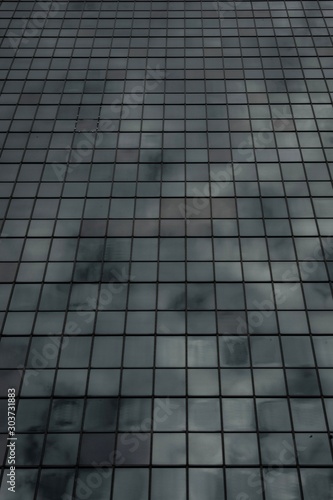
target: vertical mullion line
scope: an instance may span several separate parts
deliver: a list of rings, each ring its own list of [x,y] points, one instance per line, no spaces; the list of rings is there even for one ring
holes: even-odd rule
[[[212,183],[210,175],[209,140],[208,113],[207,101],[206,66],[205,44],[204,43],[205,38],[203,33],[204,28],[203,5],[202,0],[200,0],[201,8],[203,51],[204,88],[205,104],[205,112],[206,134],[208,158],[209,180],[208,179],[209,189],[210,224],[211,235],[213,274],[214,299],[216,339],[217,368],[218,376],[219,399],[220,421],[220,433],[222,456],[222,464],[221,466],[223,477],[224,498],[227,499],[226,467],[224,436],[223,405],[221,376],[222,376],[219,346],[218,314],[217,307],[217,296],[216,263],[214,243],[213,214],[212,191],[211,192]],[[221,44],[221,49],[222,67],[224,68],[223,46],[222,41],[223,38],[219,6],[216,15],[219,27]],[[215,19],[213,15],[211,19]]]
[[[122,395],[122,384],[124,365],[124,361],[126,337],[127,320],[129,297],[131,278],[131,267],[133,251],[134,224],[136,205],[138,170],[138,166],[137,166],[135,195],[134,202],[132,228],[132,234],[131,238],[129,262],[128,281],[126,295],[125,314],[125,318],[123,334],[123,340],[121,358],[121,362],[119,382],[118,393],[118,403],[116,419],[115,434],[115,459],[112,465],[113,469],[113,477],[110,498],[113,498],[115,478],[117,450],[119,438],[119,430],[120,410]],[[115,166],[113,176],[113,182],[116,170],[119,144],[119,139],[121,127],[122,115],[124,107],[124,104],[129,106],[132,105],[124,103],[126,87],[128,68],[130,48],[130,41],[128,45],[127,61],[124,80],[123,97],[121,105],[121,110],[119,120],[119,124],[116,148]],[[135,10],[134,8],[132,15],[129,39],[132,40],[132,34]],[[115,31],[116,29],[117,14],[123,12],[118,8],[120,8],[118,0],[114,29]],[[114,185],[114,181],[112,184],[112,192]],[[125,14],[124,19],[128,19]],[[114,38],[118,38],[115,35]],[[124,464],[126,467],[126,462]]]
[[[82,419],[79,434],[79,439],[76,468],[74,477],[73,488],[74,494],[76,494],[76,488],[80,467],[80,456],[84,432],[84,423],[87,405],[88,391],[90,378],[92,358],[95,338],[95,330],[98,312],[98,297],[99,297],[103,268],[103,255],[100,274],[100,279],[97,287],[96,308],[93,323],[93,329],[89,336],[91,340],[86,382],[85,392],[83,396],[83,404]],[[80,227],[78,239],[78,243],[76,249],[72,274],[71,291],[74,283],[75,268],[77,260],[79,245],[82,233],[82,226],[85,219],[84,213],[87,201],[88,190],[91,177],[92,166],[94,162],[94,145],[90,163],[89,172],[89,176],[86,184],[84,204],[81,217]],[[94,39],[91,45],[90,53],[86,60],[88,61],[87,68],[87,72],[85,82],[85,86],[88,80],[87,77],[95,41],[97,38],[98,24],[101,14],[101,10],[103,1],[100,0],[99,5],[98,13],[96,17],[97,21],[95,30]],[[81,106],[85,94],[85,87],[84,85],[78,110],[77,121],[78,123]],[[98,124],[96,130],[96,134],[93,143],[94,144],[97,138],[98,130]],[[102,96],[104,94],[107,77],[105,77],[104,87]],[[79,29],[84,17],[82,14],[80,21]],[[104,252],[105,248],[106,237],[104,232]],[[77,126],[72,137],[75,138]],[[78,132],[79,137],[82,132]]]
[[[46,443],[52,408],[52,404],[54,397],[54,392],[56,383],[57,369],[61,353],[61,346],[59,350],[54,368],[55,375],[52,384],[52,389],[50,397],[50,402],[46,417],[46,424],[44,432],[44,440],[42,446],[41,455],[36,481],[36,487],[33,499],[37,499],[42,469],[48,468],[48,466],[43,465],[43,461],[46,447]],[[50,245],[48,251],[45,268],[43,274],[42,286],[39,297],[36,309],[38,312],[45,283],[45,278],[51,252],[52,244],[54,240],[56,224],[60,208],[61,198],[64,187],[64,178],[62,183],[61,193],[59,197],[59,201],[55,216]],[[54,131],[55,118],[47,150],[49,151]],[[62,24],[63,27],[66,16],[68,5],[67,8],[63,11],[64,13]],[[39,186],[40,186],[45,168],[45,163],[40,179]],[[65,82],[69,71],[70,60],[67,68]],[[63,96],[64,92],[65,84],[64,84],[60,95]],[[57,114],[58,114],[61,101],[61,97],[59,100]],[[61,29],[60,27],[57,42],[61,38],[60,33]],[[48,70],[50,70],[51,64],[53,57],[51,57]],[[28,352],[25,364],[26,367],[28,359],[29,352]],[[29,348],[30,349],[33,337],[33,333],[32,331],[31,342]],[[63,338],[63,334],[60,334],[61,344]],[[36,322],[36,318],[34,319],[34,326]],[[56,44],[53,53],[53,55],[56,49]],[[46,78],[44,88],[46,84],[47,80]]]
[[[151,417],[150,440],[149,460],[148,495],[148,500],[154,500],[152,497],[152,477],[153,455],[154,425],[154,415],[155,393],[156,362],[157,340],[157,335],[158,321],[157,322],[158,311],[159,263],[160,253],[160,238],[161,216],[161,200],[162,178],[162,173],[161,171],[160,182],[159,212],[158,231],[158,243],[157,264],[156,287],[155,315],[153,336],[154,340],[153,366],[152,370],[153,374],[151,404]],[[144,108],[146,99],[146,79],[150,47],[149,40],[150,38],[151,22],[153,15],[153,0],[150,0],[150,6],[148,26],[148,35],[147,37],[148,41],[146,49],[145,74],[145,82],[142,114],[141,119],[140,133],[141,131],[139,154],[139,162],[137,180],[138,184],[139,177],[141,150],[142,141]],[[163,166],[163,131],[162,133],[161,158]],[[165,97],[163,103],[163,117],[164,115],[164,107]],[[164,59],[166,63],[166,55]]]
[[[114,164],[112,176],[109,207],[107,228],[106,229],[104,257],[102,265],[102,272],[101,281],[102,283],[105,263],[105,256],[107,248],[107,242],[111,221],[110,217],[115,174],[117,162],[117,154],[119,138],[121,118],[123,107],[123,103],[121,103],[121,111],[119,117],[119,121],[117,133],[117,139],[115,149],[115,155]],[[117,400],[118,402],[116,412],[116,420],[115,427],[114,452],[116,452],[116,441],[118,429],[120,406],[120,399],[121,376],[123,368],[123,361],[125,345],[125,327],[124,325],[122,335],[122,346],[121,361],[119,381],[118,391]],[[117,4],[114,13],[114,22],[110,44],[110,49],[109,62],[112,58],[112,50],[113,40],[116,38],[115,33],[120,6],[119,5],[120,0],[117,0]],[[109,498],[111,498],[113,494],[113,490],[115,471],[115,463],[110,463],[110,467],[112,470],[110,495]],[[100,114],[100,118],[102,118],[103,102],[102,100]],[[97,307],[96,322],[98,317],[99,312]],[[129,270],[128,283],[129,288],[130,272]],[[117,453],[114,453],[114,460],[117,456]],[[106,83],[105,81],[104,92],[106,89]],[[101,282],[100,287],[101,289]]]
[[[261,491],[263,500],[267,499],[266,497],[264,471],[260,443],[260,434],[258,414],[257,403],[257,398],[255,389],[254,374],[254,367],[252,357],[251,333],[249,327],[248,330],[247,337],[248,341],[249,355],[251,378],[253,406],[256,429],[256,436],[258,452],[259,463],[258,467],[261,481]],[[237,203],[236,186],[236,181],[235,176],[233,176],[234,188],[236,200],[236,216],[241,261],[243,294],[245,306],[246,322],[248,326],[248,306],[246,292],[244,271],[243,262],[243,254],[241,242],[240,223]],[[240,49],[240,57],[242,64],[241,70],[245,88],[247,109],[249,110],[248,94],[246,84],[246,76],[244,68],[243,48],[241,42],[242,38],[240,34],[237,11],[237,5],[235,5],[235,20],[238,34]],[[255,167],[257,172],[256,152],[256,148],[253,142],[253,133],[251,116],[249,112],[249,118],[250,129],[249,133],[251,141],[251,145],[253,153]],[[255,22],[255,12],[251,1],[251,12],[255,27],[255,37],[257,41],[259,40]],[[263,213],[261,207],[261,220],[263,220]],[[261,195],[259,195],[260,204],[262,205]],[[228,107],[228,102],[227,105],[227,111],[229,116]],[[259,184],[257,176],[257,183]]]
[[[8,301],[7,309],[4,316],[3,322],[3,326],[5,325],[5,321],[9,311],[10,305],[14,290],[22,257],[28,237],[28,233],[37,199],[37,194],[34,199],[34,200],[24,238],[24,243],[22,247],[18,261],[18,264],[13,281],[13,286]],[[33,325],[29,334],[24,336],[20,335],[15,338],[19,338],[28,336],[29,337],[24,364],[21,370],[21,379],[19,382],[16,398],[17,402],[19,403],[26,369],[29,357],[29,354],[33,338],[33,330],[36,320],[37,313],[33,321]],[[44,28],[41,28],[37,41],[36,46],[29,65],[27,76],[37,51],[38,44],[41,38],[41,34]],[[28,142],[31,135],[31,131],[38,109],[38,105],[37,105],[30,129],[28,133],[29,135],[27,142],[23,150],[26,151]],[[42,280],[37,305],[37,311],[39,306],[43,284]],[[38,184],[38,193],[45,165],[44,163]],[[3,467],[3,475],[5,470],[7,455],[5,452]],[[20,163],[20,167],[16,179],[18,178],[23,162],[24,154]],[[8,206],[3,220],[6,221],[6,216],[9,210],[9,206]],[[14,110],[17,111],[19,104],[19,98]],[[41,96],[46,84],[46,80],[45,79],[42,91],[40,95]],[[43,278],[45,277],[46,269],[46,264],[43,274]],[[15,113],[11,121],[11,125],[13,125]],[[38,478],[35,485],[37,489]],[[51,245],[50,243],[48,254],[49,254]],[[12,65],[15,59],[14,56],[12,63]],[[21,90],[20,96],[22,96],[22,92]],[[9,134],[8,130],[6,138]],[[44,435],[44,441],[45,439],[45,430]],[[50,145],[51,137],[49,143]]]
[[[315,368],[320,392],[320,396],[326,428],[326,432],[329,437],[330,433],[330,427],[328,417],[328,413],[326,410],[326,406],[324,402],[324,396],[317,362],[317,358],[314,344],[312,331],[308,314],[306,314],[310,341],[315,363]],[[323,245],[318,223],[318,220],[314,208],[313,197],[308,186],[309,195],[310,200],[318,235],[319,242],[321,251],[323,255],[323,261],[328,279],[328,284],[331,291],[331,295],[333,295],[332,281],[328,278],[330,276],[325,253],[325,249]],[[297,265],[300,278],[300,284],[303,300],[306,308],[305,292],[304,294],[303,281],[300,272],[300,267],[297,259]],[[330,450],[333,458],[333,444],[332,439],[328,439]],[[318,133],[323,153],[325,154],[325,150],[320,133]],[[308,25],[309,31],[311,31],[303,5],[304,17]],[[308,185],[309,179],[305,168],[304,167],[305,178]],[[310,98],[310,104],[313,115],[315,118],[313,104]],[[307,81],[304,74],[303,67],[301,69],[305,83]],[[327,159],[325,161],[329,175],[330,172]],[[298,147],[302,152],[297,133]],[[293,243],[296,256],[297,254],[293,236]],[[288,212],[289,214],[289,209],[287,206]],[[306,311],[308,313],[307,308]],[[317,119],[316,124],[317,126]]]
[[[270,269],[274,303],[275,307],[275,313],[278,329],[278,339],[281,355],[283,376],[286,392],[286,397],[291,427],[291,436],[293,444],[295,456],[295,464],[292,468],[296,469],[301,497],[303,500],[304,496],[301,478],[296,441],[296,436],[292,414],[291,403],[287,378],[284,352],[280,328],[280,323],[277,304],[275,296],[275,292],[273,275],[270,258],[268,259]],[[285,183],[282,174],[281,161],[278,154],[278,165],[283,187],[283,199],[285,200],[288,218],[288,221],[291,233],[291,237],[296,259],[295,263],[298,269],[298,273],[300,277],[299,267],[292,229],[289,207],[287,201],[287,196],[285,188]],[[274,120],[275,120],[272,111],[272,105],[268,99],[269,112],[272,125],[272,131],[277,152],[277,154],[279,150],[276,139]],[[280,47],[277,45],[277,51],[284,82],[287,81],[284,70],[280,53]],[[264,216],[263,218],[264,222],[265,240],[267,254],[270,255],[269,250],[267,229]],[[264,214],[263,209],[262,196],[260,196],[262,214]],[[290,105],[289,92],[287,87],[288,104]],[[264,81],[267,95],[268,93],[266,79]],[[275,34],[275,29],[273,25],[273,30],[276,41],[278,38]],[[290,121],[291,119],[294,127],[294,121],[291,115]],[[289,9],[285,8],[287,15]],[[259,183],[260,194],[261,192],[261,188]],[[290,19],[289,14],[286,19]],[[304,297],[303,295],[304,305],[305,303]]]
[[[182,16],[184,28],[183,41],[184,41],[183,54],[183,77],[184,81],[183,100],[183,134],[185,139],[184,146],[184,198],[185,202],[184,219],[184,262],[184,315],[185,316],[184,321],[185,330],[183,335],[185,348],[185,398],[184,396],[185,404],[185,467],[185,498],[189,499],[189,437],[188,414],[188,405],[189,401],[188,386],[188,333],[187,300],[187,288],[188,284],[187,279],[187,200],[187,157],[186,153],[187,149],[186,138],[186,97],[187,93],[186,88],[186,62],[187,58],[186,51],[186,4],[184,1],[184,8]],[[171,16],[171,19],[178,19],[176,17]],[[168,15],[169,13],[169,0],[168,2]],[[169,87],[172,93],[172,86]],[[173,103],[172,98],[169,102]],[[178,14],[178,10],[174,10]]]
[[[184,320],[185,324],[185,333],[184,337],[185,345],[185,423],[185,438],[186,454],[185,458],[186,490],[186,498],[189,499],[189,464],[190,460],[189,453],[189,419],[188,415],[189,401],[189,388],[188,337],[188,269],[187,245],[188,241],[188,223],[191,223],[191,219],[188,219],[188,215],[187,172],[188,168],[187,155],[187,143],[186,139],[187,121],[187,91],[186,87],[187,77],[186,64],[188,55],[187,57],[186,14],[186,4],[184,1],[183,27],[184,25],[184,46],[183,50],[184,82],[183,117],[184,141],[184,174],[185,178],[184,187],[184,197],[185,203],[184,216],[185,234],[184,243],[185,261],[184,265],[185,279],[185,293],[184,300],[185,316]]]
[[[106,230],[106,239],[103,262],[102,263],[102,271],[100,289],[103,281],[106,251],[107,249],[107,240],[109,232],[109,228],[112,223],[110,217],[113,191],[116,167],[117,162],[116,157],[119,138],[122,110],[123,104],[121,104],[121,111],[118,122],[117,139],[115,149],[115,153],[114,166],[112,174],[111,186],[110,193],[109,210],[107,215],[108,219]],[[117,457],[116,450],[116,440],[118,425],[120,406],[120,397],[121,377],[119,377],[118,393],[116,398],[118,403],[117,405],[115,419],[115,427],[114,454],[114,458]],[[120,0],[117,0],[116,6],[114,10],[115,11],[109,10],[114,13],[114,23],[110,43],[109,62],[112,58],[112,49],[113,41],[115,37],[115,33]],[[112,498],[114,481],[115,467],[115,463],[110,464],[110,468],[112,472],[111,477],[110,495],[109,498]],[[124,346],[125,339],[124,334],[124,328],[123,326],[122,337],[122,349],[120,373],[122,373],[122,369]],[[102,119],[103,99],[101,104],[100,119]],[[99,314],[98,307],[96,313],[96,323]],[[128,282],[129,287],[130,273],[129,271]],[[106,85],[105,81],[104,94],[105,96]],[[113,105],[108,103],[108,107]],[[109,68],[109,64],[108,63],[107,72]],[[108,72],[105,77],[108,78]]]

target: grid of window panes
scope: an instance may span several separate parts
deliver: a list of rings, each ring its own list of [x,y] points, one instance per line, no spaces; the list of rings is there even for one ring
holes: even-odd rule
[[[17,496],[28,500],[327,500],[333,498],[332,446],[333,428],[333,306],[331,282],[333,272],[332,216],[333,130],[333,1],[125,1],[77,0],[3,1],[0,6],[0,92],[1,190],[0,299],[2,330],[0,349],[1,460],[4,465],[0,495],[3,500],[13,498],[7,488],[7,389],[17,388]]]

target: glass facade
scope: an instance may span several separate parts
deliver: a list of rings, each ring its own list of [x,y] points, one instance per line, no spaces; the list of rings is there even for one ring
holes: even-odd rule
[[[0,6],[0,121],[1,165],[0,322],[2,326],[0,344],[0,447],[2,466],[1,500],[13,498],[9,481],[10,452],[7,421],[8,389],[16,389],[16,498],[27,500],[329,500],[333,498],[332,446],[333,442],[333,242],[332,238],[333,110],[333,2],[325,0],[305,1],[41,1],[3,1]]]

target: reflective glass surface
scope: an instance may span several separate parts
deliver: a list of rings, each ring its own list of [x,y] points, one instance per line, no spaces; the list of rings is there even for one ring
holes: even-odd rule
[[[7,482],[10,454],[7,447],[7,389],[16,389],[16,495],[27,500],[332,500],[333,496],[333,245],[332,241],[333,109],[333,4],[330,0],[187,1],[147,0],[3,1],[0,6],[0,422],[1,500],[13,498]]]

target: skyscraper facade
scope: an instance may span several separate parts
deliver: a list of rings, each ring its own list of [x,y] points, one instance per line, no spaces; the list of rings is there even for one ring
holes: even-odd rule
[[[333,298],[332,180],[333,170],[333,2],[326,0],[302,1],[213,1],[5,0],[0,4],[0,163],[1,194],[0,289],[0,411],[1,500],[333,500]]]

